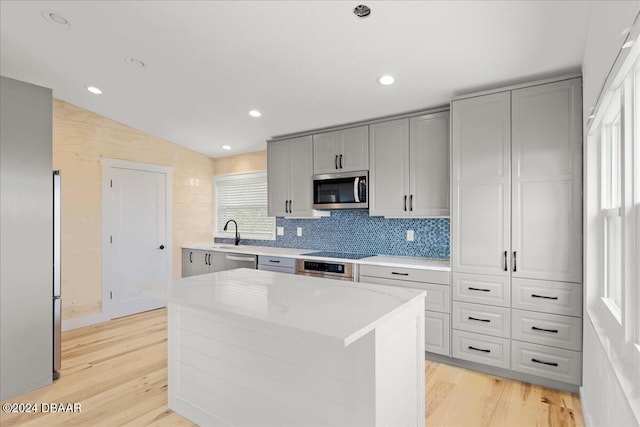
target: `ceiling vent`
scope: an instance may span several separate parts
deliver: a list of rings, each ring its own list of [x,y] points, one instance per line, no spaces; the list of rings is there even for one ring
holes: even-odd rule
[[[371,9],[367,6],[362,4],[357,6],[356,6],[353,11],[354,14],[360,18],[364,18],[370,15],[371,11]]]

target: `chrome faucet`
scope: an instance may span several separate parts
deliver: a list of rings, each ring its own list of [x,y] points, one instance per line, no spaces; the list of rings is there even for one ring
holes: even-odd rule
[[[232,222],[235,224],[235,243],[236,247],[238,245],[240,240],[240,236],[238,232],[238,225],[236,221],[232,219],[226,222],[224,226],[223,231],[227,231],[228,225],[231,221]]]

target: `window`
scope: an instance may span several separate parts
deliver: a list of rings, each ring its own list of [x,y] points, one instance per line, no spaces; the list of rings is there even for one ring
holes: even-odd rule
[[[610,346],[620,360],[628,360],[632,365],[640,362],[640,41],[636,41],[630,50],[621,54],[622,63],[615,66],[595,109],[589,128],[586,146],[586,166],[585,195],[586,201],[585,274],[587,308],[589,315],[599,326],[607,338]]]
[[[233,238],[235,234],[235,228],[232,224],[228,231],[223,230],[225,223],[232,219],[237,222],[241,238],[263,240],[273,240],[275,236],[275,218],[267,216],[267,172],[263,172],[217,176],[214,181],[216,203],[215,208],[215,237]]]
[[[622,235],[621,202],[621,183],[622,179],[621,166],[621,124],[620,120],[621,110],[620,92],[618,90],[611,100],[606,110],[600,129],[601,175],[600,179],[601,195],[601,216],[604,246],[602,263],[603,267],[603,281],[604,287],[602,296],[617,320],[621,323],[622,290],[621,283],[621,275],[622,265],[621,261]]]

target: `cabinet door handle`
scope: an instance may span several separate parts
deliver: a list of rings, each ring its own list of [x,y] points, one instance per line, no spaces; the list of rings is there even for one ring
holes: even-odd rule
[[[478,288],[472,287],[468,287],[468,290],[474,291],[487,292],[491,292],[491,290],[489,289]]]
[[[410,211],[413,211],[413,195],[410,195],[410,202],[409,207],[410,205]]]
[[[468,346],[468,349],[472,350],[486,353],[490,353],[490,351],[489,349],[485,349],[477,348],[472,346]]]
[[[404,211],[407,211],[407,195],[404,195]]]
[[[336,170],[340,169],[338,167],[338,155],[335,155],[335,168]]]
[[[210,255],[206,254],[205,255],[205,260],[204,258],[205,265],[209,265],[208,262],[208,256]]]
[[[504,251],[504,271],[508,271],[507,258],[507,251]]]
[[[530,360],[535,363],[551,366],[558,366],[558,363],[552,362],[547,362],[543,361],[533,358]]]
[[[342,161],[343,156],[344,155],[340,154],[339,159],[339,168],[341,169],[343,168]]]
[[[189,262],[191,263],[193,262],[192,259],[193,252],[191,251],[190,250],[189,258]]]
[[[513,251],[513,272],[516,272],[517,270],[517,265],[516,256],[517,252],[515,251]]]
[[[468,320],[478,321],[481,322],[490,323],[490,319],[483,319],[477,318],[470,316],[468,316]]]
[[[532,325],[531,329],[536,331],[540,331],[552,333],[558,333],[558,330],[556,329],[550,329],[540,328],[533,326]]]
[[[409,273],[393,272],[392,270],[391,274],[393,275],[408,276],[409,274]]]
[[[289,213],[292,213],[292,200],[289,200]]]
[[[543,295],[531,294],[531,297],[534,298],[546,299],[553,300],[558,300],[558,297],[554,297],[546,296]]]

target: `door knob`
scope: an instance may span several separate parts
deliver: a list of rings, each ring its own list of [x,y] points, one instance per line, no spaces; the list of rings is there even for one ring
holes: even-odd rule
[[[160,245],[158,249],[162,250],[166,247],[164,245]]]

